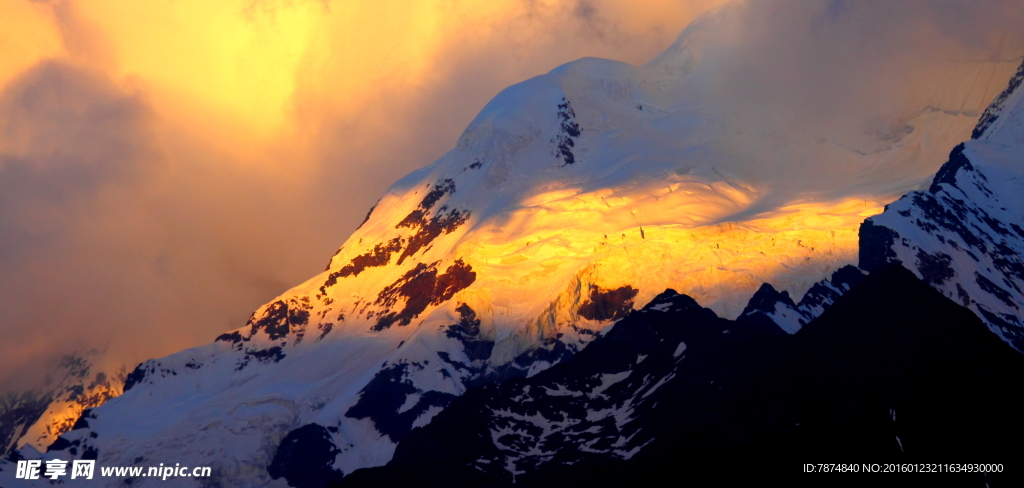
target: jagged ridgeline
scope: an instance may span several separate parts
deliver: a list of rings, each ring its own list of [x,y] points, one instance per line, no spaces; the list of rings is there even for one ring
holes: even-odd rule
[[[925,333],[950,360],[946,373],[1003,371],[1007,382],[1016,378],[1015,325],[1021,283],[1012,257],[1020,215],[1014,176],[1019,93],[996,97],[1020,61],[950,62],[951,86],[920,102],[900,127],[860,136],[855,148],[844,139],[806,138],[779,145],[775,135],[743,132],[743,119],[714,89],[719,64],[702,54],[723,53],[706,32],[717,24],[710,18],[691,27],[661,56],[641,67],[599,59],[582,59],[502,91],[477,115],[449,154],[393,184],[322,272],[257,309],[245,325],[205,345],[144,362],[124,378],[124,394],[88,411],[42,455],[31,448],[15,450],[10,458],[89,456],[108,466],[148,466],[164,461],[213,468],[209,485],[286,485],[308,487],[449,472],[452,484],[538,484],[587,472],[613,481],[615,466],[666,466],[681,451],[694,463],[767,452],[801,454],[820,444],[846,422],[862,426],[866,436],[849,442],[897,456],[901,447],[945,446],[911,420],[933,415],[920,404],[936,398],[929,389],[904,398],[897,389],[871,393],[870,385],[937,381],[921,369],[869,369],[846,390],[827,388],[824,399],[800,393],[838,371],[863,365],[846,344],[899,362],[893,345],[873,344],[864,334],[899,332],[893,340],[932,365],[932,351],[915,340],[933,319],[948,318],[939,335]],[[941,169],[934,198],[962,202],[943,211],[902,208],[913,196],[882,208]],[[966,139],[993,96],[1001,108],[986,110],[986,128],[960,152],[971,164],[945,163],[949,149]],[[980,243],[953,236],[958,224],[992,228]],[[844,418],[828,416],[846,393],[858,395]],[[1003,438],[974,437],[958,423],[951,438],[972,442]],[[1004,401],[1000,392],[962,390],[994,404]],[[879,324],[877,328],[849,329],[845,316]],[[891,280],[916,298],[893,302]],[[11,463],[0,461],[0,484],[7,485]],[[948,338],[975,348],[957,356]],[[126,480],[110,478],[96,483],[120,487]],[[132,487],[155,483],[139,477]]]
[[[1017,419],[1017,402],[1024,390],[1024,356],[989,331],[974,313],[936,291],[899,264],[880,266],[792,336],[777,325],[743,317],[735,321],[725,320],[671,289],[618,323],[579,354],[539,374],[473,390],[459,398],[424,428],[414,430],[400,445],[386,467],[359,470],[332,486],[500,486],[563,487],[618,486],[659,486],[682,475],[736,484],[755,478],[810,486],[872,483],[880,474],[802,474],[802,464],[837,459],[866,460],[870,463],[914,463],[946,458],[983,459],[1009,467],[1017,464],[1014,446],[1024,431]],[[929,474],[933,482],[955,486],[1019,486],[1020,473]]]

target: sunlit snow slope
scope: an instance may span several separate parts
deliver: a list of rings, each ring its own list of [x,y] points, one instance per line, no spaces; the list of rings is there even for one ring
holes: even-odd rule
[[[124,367],[104,369],[96,364],[104,353],[91,349],[79,355],[64,355],[51,369],[42,383],[34,389],[17,393],[7,393],[0,397],[0,450],[4,454],[12,448],[30,445],[37,449],[44,449],[55,441],[58,436],[70,430],[85,409],[96,407],[121,394],[126,372]]]
[[[54,449],[62,457],[98,456],[101,466],[149,466],[167,462],[211,467],[219,481],[246,480],[247,485],[284,484],[282,467],[273,463],[282,442],[319,442],[337,475],[388,462],[397,444],[413,427],[425,424],[468,386],[505,377],[534,374],[579,350],[606,326],[670,287],[724,316],[734,319],[763,282],[797,296],[858,257],[858,225],[900,195],[923,184],[947,158],[948,149],[969,136],[982,109],[1004,88],[1018,61],[949,62],[949,76],[933,87],[923,87],[910,117],[837,140],[820,135],[760,133],[745,116],[716,98],[721,52],[705,38],[718,17],[710,16],[688,28],[666,52],[642,68],[600,59],[582,59],[504,90],[482,110],[446,156],[395,183],[331,260],[326,270],[257,310],[247,324],[210,344],[144,363],[126,378],[125,394],[86,414]],[[172,485],[140,477],[131,486]]]

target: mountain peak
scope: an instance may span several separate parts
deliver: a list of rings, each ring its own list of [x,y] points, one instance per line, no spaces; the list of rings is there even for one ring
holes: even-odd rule
[[[1011,78],[1006,89],[998,95],[983,113],[972,132],[971,139],[1001,139],[996,133],[1001,131],[1004,126],[1016,126],[1017,142],[1020,142],[1021,133],[1020,128],[1020,110],[1015,107],[1021,103],[1021,97],[1019,88],[1024,81],[1024,61]],[[1004,112],[1013,120],[1000,119]],[[1014,131],[1014,129],[1010,128],[1005,130]],[[1015,116],[1009,112],[1015,112]]]

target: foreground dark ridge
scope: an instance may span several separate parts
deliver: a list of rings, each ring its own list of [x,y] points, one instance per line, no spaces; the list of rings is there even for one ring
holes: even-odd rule
[[[1024,357],[989,332],[972,312],[941,295],[898,264],[888,264],[875,271],[792,337],[757,324],[722,320],[685,296],[667,292],[640,311],[633,313],[575,357],[536,376],[469,391],[427,425],[412,432],[386,467],[360,470],[345,478],[339,486],[388,486],[415,482],[417,486],[602,486],[659,486],[667,479],[693,479],[699,473],[720,481],[745,479],[756,471],[761,479],[785,477],[814,484],[886,482],[875,475],[813,475],[800,473],[802,463],[971,462],[1005,464],[1009,474],[947,474],[928,478],[928,484],[963,486],[1018,486],[1018,444],[1024,432],[1016,406],[1024,394]],[[624,423],[598,419],[601,411],[630,401],[631,410]],[[629,458],[607,447],[628,436],[623,446],[646,444]],[[627,378],[595,393],[602,375],[628,372]],[[925,481],[918,475],[894,475],[903,482]],[[551,425],[559,422],[567,427],[553,436]],[[517,427],[504,437],[497,435],[510,425]]]

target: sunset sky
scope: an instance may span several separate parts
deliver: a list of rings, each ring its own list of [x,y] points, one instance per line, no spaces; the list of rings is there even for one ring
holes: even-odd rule
[[[331,0],[0,0],[0,310],[0,385],[25,386],[53,357],[86,347],[111,350],[109,361],[129,365],[210,341],[220,332],[242,326],[253,309],[323,269],[328,259],[392,182],[443,155],[484,104],[503,88],[582,57],[597,56],[641,65],[669,46],[691,20],[724,2],[717,0],[487,0],[335,1]],[[750,17],[765,20],[730,33],[743,46],[728,73],[747,84],[735,91],[740,104],[772,97],[795,108],[788,115],[816,112],[842,119],[842,110],[884,100],[879,94],[935,78],[934,52],[971,59],[1021,56],[1022,9],[1014,1],[941,1],[922,14],[921,2],[900,2],[866,11],[847,1],[812,1],[801,18]],[[823,105],[837,84],[851,95],[840,105]],[[765,106],[764,120],[786,120],[774,108]]]

